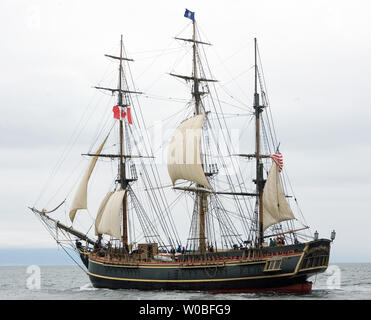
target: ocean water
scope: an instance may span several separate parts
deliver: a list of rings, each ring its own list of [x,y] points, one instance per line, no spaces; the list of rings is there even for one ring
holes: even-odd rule
[[[267,293],[210,294],[200,292],[158,291],[119,290],[99,289],[92,287],[88,277],[80,267],[76,266],[6,266],[0,267],[0,300],[90,300],[94,299],[105,300],[210,300],[260,300],[264,299],[301,300],[311,299],[322,300],[371,300],[371,264],[334,264],[329,266],[327,271],[310,279],[313,283],[312,293],[303,295]]]

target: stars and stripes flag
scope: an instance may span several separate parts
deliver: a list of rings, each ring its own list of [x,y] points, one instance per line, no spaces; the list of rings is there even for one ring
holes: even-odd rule
[[[283,159],[282,154],[278,153],[274,154],[270,155],[270,156],[274,162],[275,162],[279,169],[279,172],[281,172],[283,167]]]
[[[131,124],[132,124],[131,111],[129,107],[126,108],[126,112],[123,108],[121,108],[117,105],[116,104],[113,108],[114,118],[120,120],[125,118],[126,117],[127,117],[128,123]]]

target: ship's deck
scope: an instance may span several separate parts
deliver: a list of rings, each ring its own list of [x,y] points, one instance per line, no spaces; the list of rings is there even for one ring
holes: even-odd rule
[[[248,250],[228,251],[224,251],[201,254],[196,252],[195,253],[175,254],[176,255],[168,254],[159,254],[158,256],[169,258],[169,261],[163,261],[158,258],[153,257],[145,259],[141,259],[134,256],[113,254],[111,255],[101,256],[96,252],[89,253],[89,259],[104,263],[126,265],[174,265],[174,266],[188,264],[194,265],[217,264],[223,264],[241,262],[251,262],[264,260],[276,257],[286,257],[301,254],[302,250],[296,250],[282,246],[281,248],[271,247],[275,250],[269,250],[269,248]]]

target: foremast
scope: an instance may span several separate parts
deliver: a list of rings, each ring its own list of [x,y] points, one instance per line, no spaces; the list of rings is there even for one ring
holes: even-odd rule
[[[130,105],[130,99],[129,94],[132,93],[140,94],[142,93],[123,89],[124,72],[123,67],[123,61],[135,61],[123,56],[123,37],[121,34],[120,41],[120,56],[104,55],[108,57],[119,60],[119,76],[117,89],[98,87],[94,88],[111,91],[112,93],[117,92],[117,106],[120,112],[120,116],[118,117],[119,123],[119,133],[118,178],[116,181],[120,184],[121,188],[124,192],[122,207],[122,244],[124,253],[129,253],[128,232],[128,223],[127,200],[127,193],[130,182],[135,181],[136,177],[128,178],[126,172],[126,165],[127,159],[130,159],[131,155],[125,152],[124,144],[125,142],[125,127],[128,121],[124,121],[125,117],[128,113],[128,108]],[[130,152],[130,148],[128,148],[127,152]],[[100,233],[97,237],[101,238]],[[128,136],[127,139],[129,141]]]
[[[155,241],[148,241],[156,246],[167,247],[161,238],[155,226],[151,221],[132,188],[132,183],[138,179],[135,164],[131,162],[133,158],[154,158],[150,155],[142,155],[140,150],[138,155],[131,155],[132,143],[138,148],[135,137],[135,131],[131,130],[132,121],[130,107],[133,103],[130,93],[139,94],[143,93],[129,90],[129,84],[124,72],[123,61],[135,61],[126,57],[121,35],[120,44],[120,56],[104,55],[109,58],[119,60],[118,86],[111,88],[98,86],[94,88],[108,91],[117,96],[116,104],[113,108],[113,117],[119,121],[114,120],[114,124],[109,131],[106,137],[96,150],[92,153],[82,154],[92,157],[86,170],[77,187],[70,207],[69,218],[73,224],[77,211],[87,209],[87,197],[89,180],[99,157],[106,157],[117,161],[117,172],[114,190],[109,191],[101,201],[95,220],[95,234],[98,238],[97,242],[87,237],[82,233],[71,227],[61,224],[56,220],[48,217],[47,213],[56,211],[64,202],[55,209],[51,211],[32,209],[32,211],[38,214],[52,232],[54,238],[58,240],[58,229],[75,236],[79,239],[86,241],[86,250],[88,250],[88,243],[110,249],[114,246],[114,252],[126,255],[133,252],[132,248],[136,243],[132,235],[135,217],[141,225],[145,239],[152,237]],[[117,151],[113,154],[101,153],[114,127],[118,130],[118,137]],[[168,238],[170,245],[174,245],[171,232],[177,233],[173,226],[171,231],[165,224],[165,219],[160,223]],[[152,203],[153,208],[156,214],[161,215],[160,208],[160,203],[155,194],[154,199],[156,206]],[[138,216],[128,215],[129,208],[135,212]],[[107,243],[102,235],[112,236]],[[145,183],[150,179],[146,172]],[[158,175],[157,170],[152,172],[154,176]],[[50,227],[49,223],[55,223],[55,227]],[[159,200],[166,204],[166,200],[162,198]],[[180,244],[179,238],[176,243]],[[130,206],[128,205],[130,195]],[[154,200],[151,196],[150,201]]]
[[[125,160],[123,156],[124,154],[124,133],[123,126],[124,126],[122,117],[120,117],[119,121],[120,157],[119,164],[120,180],[121,188],[126,191],[127,190],[128,182],[126,175],[126,169]],[[122,240],[124,252],[128,252],[128,234],[127,227],[128,229],[127,216],[127,194],[126,192],[123,199],[122,210],[122,229],[123,231]],[[123,66],[122,68],[123,54],[123,40],[121,34],[120,43],[120,56],[119,71],[118,104],[119,108],[128,107],[127,103],[123,104],[122,80]]]

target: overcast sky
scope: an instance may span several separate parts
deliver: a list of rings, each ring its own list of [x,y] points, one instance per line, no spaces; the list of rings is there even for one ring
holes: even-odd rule
[[[127,53],[136,61],[132,67],[137,89],[153,96],[184,98],[189,97],[180,85],[173,87],[167,73],[171,72],[174,61],[170,49],[178,47],[173,38],[190,23],[183,15],[186,8],[196,12],[196,18],[203,36],[213,44],[209,56],[209,62],[215,76],[233,96],[250,106],[252,97],[249,69],[253,64],[253,38],[257,37],[278,137],[285,155],[285,165],[307,222],[324,237],[328,237],[334,228],[337,233],[331,260],[337,262],[371,262],[371,252],[368,241],[371,218],[371,172],[367,162],[371,155],[370,110],[371,35],[370,2],[366,1],[219,1],[215,0],[191,1],[9,1],[0,2],[0,71],[0,104],[2,112],[0,119],[1,156],[0,161],[0,197],[1,203],[0,226],[0,248],[54,247],[55,243],[27,207],[33,205],[73,132],[84,114],[91,113],[93,121],[101,116],[109,104],[108,97],[95,92],[91,87],[95,85],[112,85],[116,79],[111,72],[116,65],[104,58],[104,53],[117,54],[119,37],[123,34]],[[148,123],[159,121],[180,107],[167,102],[147,100],[143,96],[141,104]],[[96,129],[88,126],[80,136],[73,153],[78,157],[90,147],[89,135]]]

